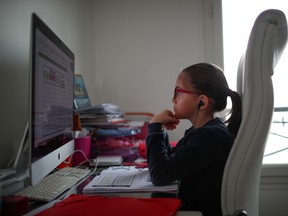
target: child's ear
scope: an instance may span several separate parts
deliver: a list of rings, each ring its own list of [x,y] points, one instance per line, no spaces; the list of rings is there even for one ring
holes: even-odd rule
[[[204,95],[202,95],[199,97],[198,108],[199,109],[202,107],[207,105],[208,103],[208,97]]]

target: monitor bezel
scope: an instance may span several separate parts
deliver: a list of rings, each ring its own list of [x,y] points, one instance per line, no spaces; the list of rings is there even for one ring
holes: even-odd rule
[[[72,137],[66,144],[62,144],[52,151],[39,159],[35,160],[33,158],[33,138],[34,136],[32,126],[33,128],[33,111],[34,90],[35,88],[33,80],[32,81],[35,71],[35,49],[36,29],[38,29],[63,51],[73,60],[73,67],[75,63],[74,54],[63,42],[39,17],[36,13],[32,13],[31,24],[30,60],[29,91],[29,141],[30,145],[29,168],[29,174],[30,184],[33,185],[37,184],[38,182],[52,171],[61,163],[68,157],[73,154],[74,150],[74,140]],[[73,81],[72,86],[74,83],[74,66],[73,69]],[[70,104],[73,111],[73,99]],[[72,132],[73,125],[72,126],[71,130]]]

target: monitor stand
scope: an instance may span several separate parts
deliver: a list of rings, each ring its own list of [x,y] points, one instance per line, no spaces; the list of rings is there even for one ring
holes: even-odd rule
[[[27,122],[23,136],[18,150],[16,158],[14,163],[14,167],[13,167],[16,171],[16,178],[19,180],[23,180],[27,178],[27,176],[29,165],[30,151],[29,153],[30,148],[29,141],[28,143],[29,133],[29,123]]]

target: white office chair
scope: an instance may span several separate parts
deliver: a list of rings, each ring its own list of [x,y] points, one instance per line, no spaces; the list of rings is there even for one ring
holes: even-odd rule
[[[263,156],[272,118],[274,103],[273,87],[271,77],[273,74],[273,70],[277,63],[285,47],[287,40],[287,23],[286,18],[283,12],[278,10],[266,10],[259,15],[255,22],[250,35],[247,48],[245,55],[241,58],[238,70],[237,83],[237,90],[241,95],[243,105],[242,122],[236,139],[230,153],[224,172],[222,186],[221,200],[223,216],[258,216],[258,202],[260,175]],[[199,212],[194,212],[189,215],[198,216],[203,215]]]
[[[272,118],[274,103],[273,86],[271,77],[274,69],[286,45],[287,39],[287,23],[286,18],[283,12],[278,10],[266,10],[258,16],[251,31],[246,52],[240,61],[237,80],[237,90],[240,94],[242,98],[242,122],[236,139],[230,154],[225,168],[222,185],[222,198],[221,203],[224,216],[237,215],[241,215],[258,216],[258,202],[260,175],[263,156]]]

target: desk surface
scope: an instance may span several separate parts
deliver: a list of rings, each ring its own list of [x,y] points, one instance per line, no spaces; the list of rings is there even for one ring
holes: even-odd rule
[[[86,194],[84,195],[94,196],[92,195],[109,196],[127,197],[140,198],[175,198],[176,196],[176,192],[129,192],[125,193],[101,193]],[[33,203],[31,207],[32,211],[28,212],[30,213],[25,214],[25,216],[31,216],[36,214],[52,206],[56,203],[60,201],[61,200],[54,200],[49,203],[45,204],[36,202]],[[66,198],[72,194],[82,194],[83,188],[96,176],[89,176],[80,184],[77,187],[73,188],[67,192],[65,194],[62,198]],[[182,216],[191,215],[192,211],[179,211],[176,216]],[[199,216],[203,215],[201,213],[193,212],[193,216]]]

